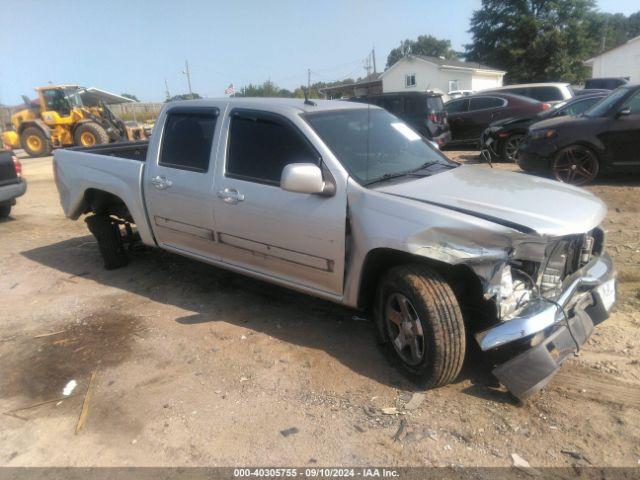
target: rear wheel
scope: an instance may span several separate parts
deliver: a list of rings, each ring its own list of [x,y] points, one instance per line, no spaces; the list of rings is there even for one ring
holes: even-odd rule
[[[107,132],[100,124],[93,122],[79,124],[74,133],[74,142],[76,146],[90,147],[96,145],[109,143],[109,137]]]
[[[37,127],[31,126],[33,127],[26,127],[20,135],[20,142],[22,147],[29,156],[34,157],[41,157],[50,155],[52,150],[51,144],[50,140],[43,130]]]
[[[5,205],[0,205],[0,218],[4,218],[9,216],[12,208],[12,205],[10,204],[3,204]]]
[[[438,387],[454,381],[461,370],[465,354],[466,340],[463,318],[458,302],[451,288],[439,274],[428,267],[418,264],[397,267],[392,269],[385,275],[378,288],[376,303],[376,319],[382,339],[392,360],[415,381],[427,387]]]
[[[525,136],[521,134],[513,134],[508,137],[503,141],[502,152],[501,156],[504,161],[513,162],[517,161],[518,150],[521,143]]]
[[[559,181],[575,185],[584,185],[591,182],[597,177],[599,170],[599,162],[595,153],[587,147],[580,145],[573,145],[565,148],[559,151],[552,162],[552,172],[554,177]]]
[[[86,218],[86,222],[89,229],[96,239],[98,244],[99,250],[103,259],[105,269],[109,270],[119,268],[127,265],[129,260],[123,244],[122,238],[118,224],[110,217],[106,215],[95,215]]]

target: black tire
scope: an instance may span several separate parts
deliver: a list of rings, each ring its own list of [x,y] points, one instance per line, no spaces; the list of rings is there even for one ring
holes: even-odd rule
[[[597,154],[591,149],[582,145],[573,145],[561,149],[552,160],[551,169],[552,174],[557,181],[574,185],[585,185],[591,182],[597,177],[600,167]]]
[[[21,146],[30,157],[41,157],[50,155],[52,151],[51,141],[42,129],[34,126],[24,128],[20,136],[20,140]]]
[[[74,145],[79,146],[89,147],[91,146],[109,143],[109,136],[106,130],[100,125],[94,122],[87,122],[79,125],[74,132]],[[91,141],[86,141],[86,139],[91,139]]]
[[[110,270],[119,268],[128,264],[129,260],[123,244],[118,225],[108,216],[104,215],[96,215],[86,218],[86,222],[89,229],[96,239],[98,244],[99,250],[103,259],[105,269]]]
[[[507,162],[515,163],[517,159],[517,149],[524,138],[526,136],[518,133],[514,133],[502,141],[500,153],[501,160]]]
[[[10,204],[3,204],[5,205],[0,205],[0,218],[5,218],[9,216],[12,208],[12,205]]]
[[[463,318],[459,304],[452,290],[443,277],[426,265],[412,264],[393,268],[385,274],[378,287],[374,311],[379,335],[391,360],[412,380],[428,388],[439,387],[452,382],[458,376],[463,364],[466,348],[466,336]],[[405,321],[400,304],[400,298],[408,299],[413,323]],[[400,350],[392,337],[395,333],[394,328],[397,328],[398,335],[395,340],[399,339],[401,330],[403,339],[407,341],[407,346]],[[422,331],[422,340],[413,341],[407,337],[409,329],[416,338],[416,330]],[[403,328],[389,318],[401,314]],[[416,344],[418,353],[422,342],[422,355],[413,355],[414,350],[410,345]],[[397,313],[394,304],[398,302]]]

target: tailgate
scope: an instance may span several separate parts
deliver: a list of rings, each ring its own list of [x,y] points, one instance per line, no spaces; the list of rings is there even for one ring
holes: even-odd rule
[[[14,166],[12,157],[12,153],[8,151],[0,151],[0,186],[2,186],[10,184],[19,183],[20,180],[17,175]]]

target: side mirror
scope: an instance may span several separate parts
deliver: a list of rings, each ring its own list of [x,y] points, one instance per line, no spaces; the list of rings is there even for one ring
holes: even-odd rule
[[[625,107],[618,111],[617,117],[626,116],[631,114],[631,110],[630,107]]]
[[[280,187],[287,191],[310,194],[322,194],[325,190],[325,183],[321,170],[317,165],[310,163],[293,163],[285,166],[281,175]]]

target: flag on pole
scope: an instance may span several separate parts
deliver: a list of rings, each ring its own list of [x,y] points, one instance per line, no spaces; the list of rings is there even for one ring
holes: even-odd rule
[[[231,95],[235,94],[235,89],[233,83],[231,83],[224,91],[225,94],[227,95]]]

